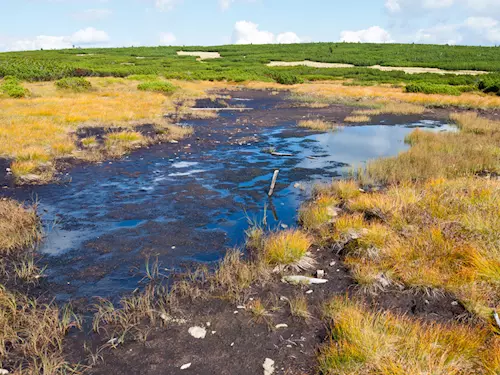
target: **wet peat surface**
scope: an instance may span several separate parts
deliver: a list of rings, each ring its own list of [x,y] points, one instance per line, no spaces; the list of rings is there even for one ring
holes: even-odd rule
[[[135,152],[126,158],[95,165],[79,164],[67,171],[66,182],[39,187],[3,188],[3,194],[22,200],[38,200],[48,235],[40,250],[43,255],[41,263],[47,266],[45,286],[60,302],[73,301],[78,312],[91,317],[92,296],[108,297],[116,301],[120,296],[137,288],[143,275],[147,256],[158,257],[163,274],[202,263],[214,266],[230,247],[242,245],[249,218],[261,221],[265,210],[269,228],[295,226],[298,205],[308,198],[312,183],[344,177],[351,168],[362,167],[368,160],[395,155],[407,149],[403,138],[417,127],[437,131],[451,130],[444,120],[446,114],[438,112],[418,117],[407,116],[375,118],[372,125],[346,127],[336,132],[320,133],[296,127],[299,120],[319,118],[339,123],[354,109],[339,105],[321,109],[301,108],[290,104],[283,94],[274,95],[266,91],[232,92],[227,104],[231,107],[242,105],[253,109],[246,111],[223,111],[217,119],[188,121],[195,131],[193,136],[177,143],[161,144]],[[413,291],[393,290],[377,295],[367,295],[357,287],[340,257],[329,248],[313,247],[319,269],[325,270],[328,283],[313,287],[288,285],[278,281],[249,288],[247,298],[261,299],[266,306],[278,305],[263,321],[256,321],[251,314],[226,301],[212,298],[180,301],[175,315],[186,323],[152,328],[144,341],[128,341],[117,349],[101,352],[103,360],[87,369],[90,374],[261,374],[265,358],[275,360],[275,374],[310,374],[315,372],[317,348],[325,341],[328,327],[319,319],[321,305],[333,295],[352,295],[361,297],[372,306],[434,321],[447,321],[465,317],[465,309],[446,294],[427,295]],[[69,362],[85,364],[89,354],[83,348],[86,341],[95,351],[108,340],[91,333],[88,318],[83,332],[72,332],[65,343]],[[286,298],[305,295],[312,317],[307,320],[292,317]],[[188,328],[195,325],[204,326],[207,330],[206,339],[195,339],[188,334]],[[267,195],[274,170],[280,170],[277,187],[272,198]],[[213,102],[199,101],[198,106],[211,107]],[[275,329],[275,325],[285,323],[287,328]],[[271,151],[292,156],[272,156]],[[192,366],[185,370],[180,369],[189,362]]]
[[[61,183],[46,186],[4,189],[4,193],[20,200],[37,200],[44,220],[47,236],[40,250],[48,281],[60,301],[92,297],[115,297],[134,290],[143,276],[146,257],[157,258],[166,270],[180,270],[194,263],[213,264],[223,257],[229,247],[242,245],[249,218],[261,221],[265,211],[270,228],[292,226],[296,224],[297,207],[308,197],[312,182],[326,181],[346,175],[350,169],[365,165],[367,160],[395,155],[407,149],[403,138],[417,127],[428,128],[433,131],[444,131],[449,128],[444,122],[432,117],[389,116],[373,121],[375,125],[346,127],[337,132],[319,133],[297,127],[297,122],[304,119],[319,118],[338,123],[353,109],[340,105],[322,109],[287,107],[283,94],[273,95],[266,91],[243,91],[234,93],[227,104],[231,107],[244,105],[252,110],[221,112],[217,119],[188,121],[184,124],[194,127],[194,136],[176,143],[161,144],[135,152],[121,160],[114,160],[95,165],[77,165],[69,171]],[[273,198],[267,196],[274,170],[281,170]],[[292,156],[272,156],[269,149]],[[210,106],[210,102],[200,100],[199,107]]]

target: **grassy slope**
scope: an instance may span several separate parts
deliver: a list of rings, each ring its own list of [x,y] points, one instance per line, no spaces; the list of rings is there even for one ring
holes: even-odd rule
[[[498,58],[498,47],[439,46],[431,45],[421,45],[322,43],[289,45],[232,45],[213,47],[149,47],[100,49],[16,52],[0,54],[0,76],[14,75],[27,80],[48,80],[75,75],[125,76],[133,74],[160,74],[170,78],[243,81],[248,80],[258,80],[271,81],[276,72],[294,74],[306,79],[331,79],[350,78],[359,80],[392,83],[422,81],[436,83],[458,85],[473,85],[481,78],[473,77],[438,76],[431,74],[408,75],[402,72],[382,72],[361,67],[373,65],[431,67],[446,69],[486,70],[492,72],[500,72],[500,62]],[[360,67],[342,69],[323,69],[304,67],[270,68],[265,65],[272,60],[285,61],[300,61],[306,59],[323,62],[350,63]],[[224,58],[197,62],[195,57],[178,57],[175,52],[181,49],[195,51],[219,51]]]

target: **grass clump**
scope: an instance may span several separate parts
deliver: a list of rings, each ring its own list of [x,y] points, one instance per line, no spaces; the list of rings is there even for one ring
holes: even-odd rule
[[[283,85],[293,85],[301,83],[303,83],[303,79],[300,76],[286,72],[274,72],[271,74],[271,78],[276,82]]]
[[[371,121],[371,117],[366,115],[350,115],[352,116],[347,116],[344,120],[344,122],[353,123],[366,123],[370,121]]]
[[[54,305],[42,304],[25,296],[11,293],[6,290],[0,284],[0,368],[12,369],[13,373],[40,374],[64,374],[75,370],[63,358],[63,341],[65,336],[72,327],[80,327],[79,319],[71,312],[69,307],[60,308]]]
[[[440,94],[447,95],[460,96],[465,89],[460,87],[440,84],[424,83],[411,83],[404,88],[407,93],[413,93],[436,94]]]
[[[39,217],[37,216],[35,208],[27,208],[13,200],[8,199],[6,200],[0,200],[0,254],[6,255],[29,247],[33,247],[41,239],[42,235],[41,227]]]
[[[322,348],[319,355],[319,369],[322,375],[369,375],[392,374],[461,374],[465,375],[482,374],[497,374],[500,369],[500,341],[484,328],[455,324],[445,325],[424,323],[388,313],[375,313],[368,310],[360,303],[337,297],[326,304],[324,310],[325,319],[332,322],[331,341]]]
[[[421,105],[411,104],[413,103],[393,102],[386,102],[388,103],[383,103],[379,106],[381,107],[365,110],[354,111],[352,114],[362,116],[364,115],[369,116],[375,116],[384,114],[407,115],[414,115],[423,114],[425,111],[425,107]]]
[[[173,94],[178,88],[169,82],[157,81],[148,81],[142,83],[137,86],[137,89],[143,91],[148,91],[160,93],[165,94]]]
[[[19,80],[14,77],[8,76],[5,77],[0,85],[0,93],[2,93],[8,97],[13,98],[22,98],[26,97],[30,95],[30,91],[22,86]]]
[[[301,259],[305,257],[312,243],[311,238],[306,234],[298,230],[285,230],[287,231],[278,232],[270,234],[264,241],[263,256],[266,263],[272,265],[292,265],[298,263]]]
[[[336,206],[340,201],[334,197],[326,195],[321,195],[313,199],[315,200],[302,206],[299,211],[299,221],[303,227],[310,230],[319,228],[327,223],[337,215],[335,210]]]
[[[463,131],[457,132],[434,133],[418,130],[414,131],[406,140],[413,146],[406,152],[401,154],[396,157],[377,160],[368,164],[368,176],[385,183],[391,183],[405,181],[423,181],[434,178],[454,178],[462,176],[470,176],[485,173],[499,173],[500,169],[498,144],[500,143],[500,122],[481,118],[474,114],[456,114],[451,117]]]
[[[304,120],[299,122],[298,125],[299,127],[306,128],[313,130],[324,131],[334,130],[338,128],[335,124],[325,121],[317,119],[318,120]]]
[[[289,300],[290,312],[292,316],[306,320],[310,319],[312,315],[309,311],[308,304],[306,297],[302,295],[294,297],[293,297]]]
[[[56,88],[62,90],[66,90],[74,92],[84,92],[92,90],[92,85],[89,81],[82,77],[66,77],[68,78],[63,78],[55,82]]]
[[[498,287],[500,279],[500,221],[498,213],[500,206],[500,183],[477,178],[463,178],[451,180],[439,179],[423,183],[415,183],[390,186],[387,191],[360,195],[340,203],[348,210],[334,222],[334,233],[330,240],[339,241],[347,237],[349,241],[344,247],[346,264],[355,271],[356,279],[366,284],[369,279],[373,284],[388,283],[404,284],[410,287],[442,289],[454,294],[469,310],[487,321],[491,319],[493,311],[500,310],[500,291]]]

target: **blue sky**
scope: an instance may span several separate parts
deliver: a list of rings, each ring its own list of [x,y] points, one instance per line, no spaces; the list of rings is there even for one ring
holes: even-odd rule
[[[83,46],[178,45],[216,45],[234,43],[283,43],[317,41],[380,42],[402,42],[495,45],[500,44],[500,0],[353,0],[347,1],[327,0],[220,0],[2,0],[2,20],[0,24],[0,51],[51,48],[67,48],[73,45]]]

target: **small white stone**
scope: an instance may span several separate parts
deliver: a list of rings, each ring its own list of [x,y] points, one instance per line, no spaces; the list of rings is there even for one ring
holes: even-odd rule
[[[206,325],[208,327],[212,326],[211,325],[211,322],[207,322]]]
[[[171,249],[176,249],[176,246],[172,246]]]
[[[8,375],[9,373],[9,371],[5,369],[0,369],[0,375]]]
[[[188,329],[189,334],[195,338],[199,339],[203,339],[206,337],[206,333],[207,333],[206,329],[202,327],[195,326]]]
[[[181,370],[185,370],[191,367],[191,363],[189,363],[182,365],[180,368]]]
[[[284,229],[288,229],[289,227],[289,226],[285,224],[281,224],[281,228]]]
[[[234,314],[238,314],[239,312],[238,311],[234,311]]]
[[[230,346],[233,347],[234,347],[234,342],[232,342]]]
[[[312,294],[313,292],[313,290],[310,290],[306,291],[306,294]]]
[[[452,304],[452,306],[457,306],[460,304],[456,301],[454,301],[450,304]]]
[[[317,276],[317,278],[322,279],[323,279],[325,275],[325,271],[323,270],[317,270],[316,274]]]
[[[286,324],[278,324],[274,327],[277,329],[281,329],[288,328],[288,325]]]
[[[216,331],[213,331],[211,332],[213,336],[214,335],[216,334]]]
[[[246,307],[242,305],[238,305],[237,308],[237,309],[242,310],[246,309]]]
[[[270,358],[266,358],[263,364],[264,374],[265,375],[271,375],[274,373],[275,369],[275,362],[271,359]]]
[[[335,261],[331,261],[333,262],[330,262],[329,266],[330,264],[330,268],[331,267],[335,266],[336,262]]]

